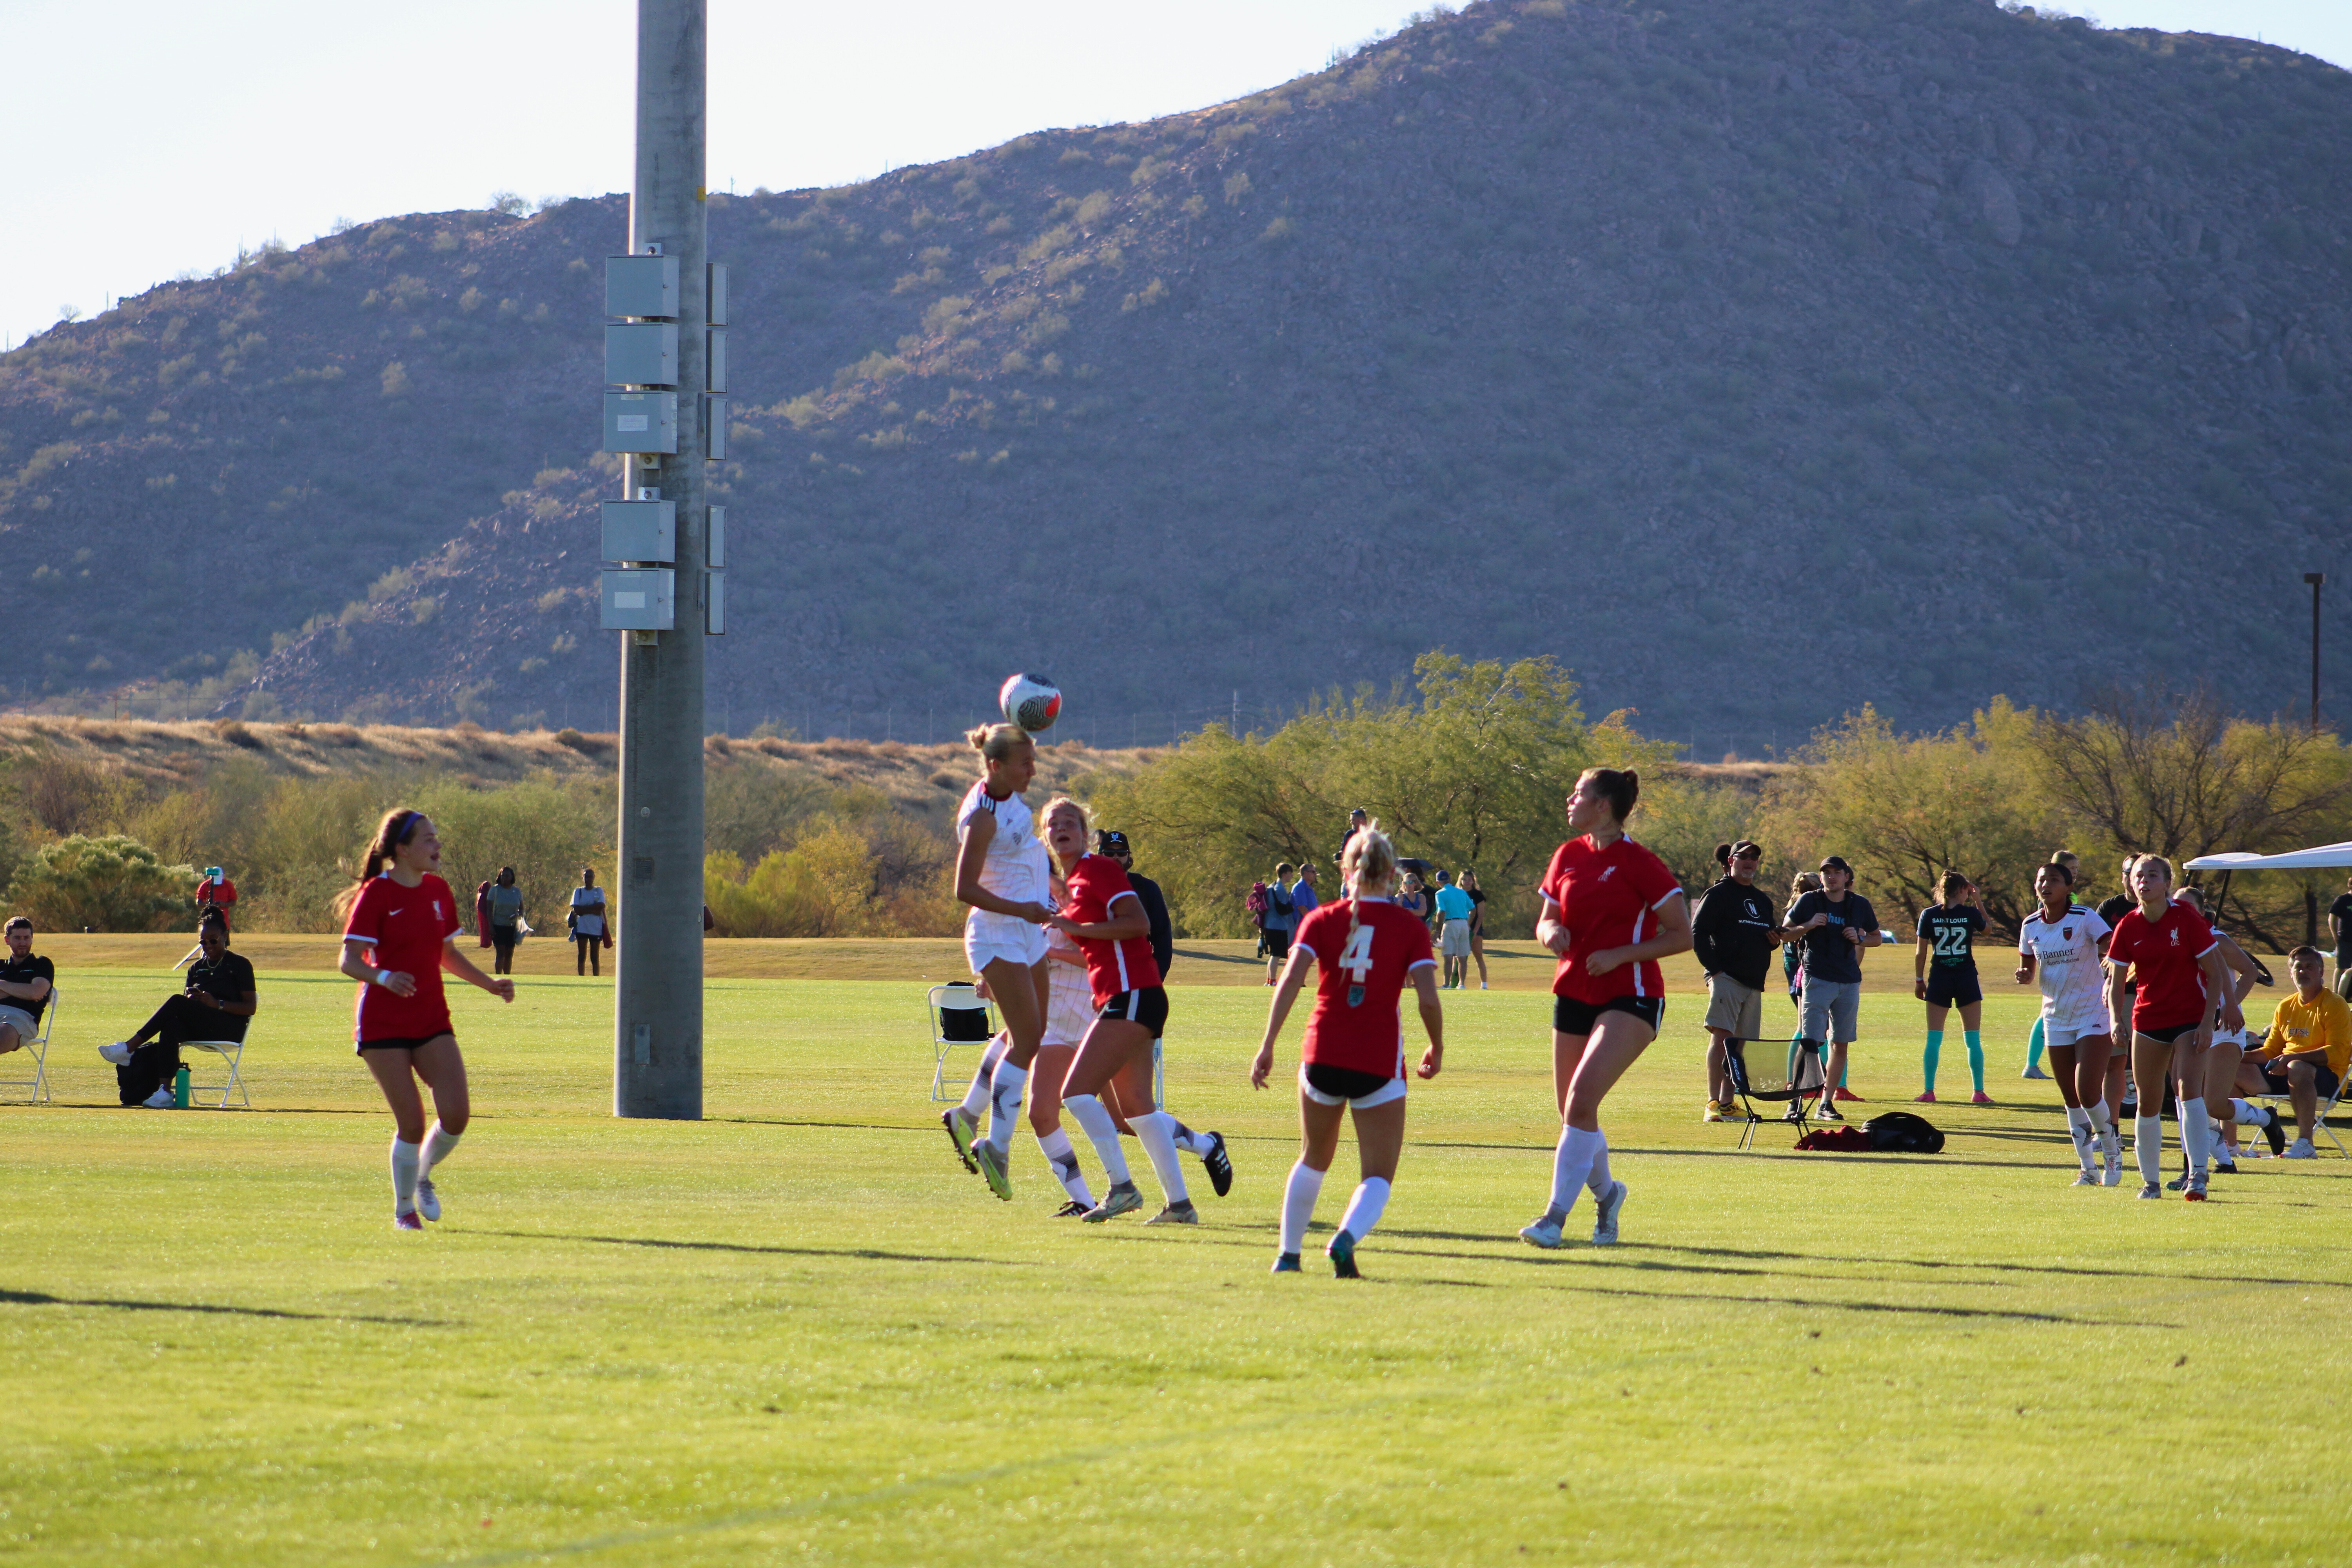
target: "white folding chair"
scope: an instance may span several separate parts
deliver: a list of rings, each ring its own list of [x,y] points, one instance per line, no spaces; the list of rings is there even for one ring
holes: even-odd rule
[[[200,1085],[192,1081],[190,1087],[190,1106],[195,1108],[199,1096],[218,1092],[219,1098],[213,1109],[230,1109],[230,1094],[236,1095],[236,1108],[250,1108],[249,1096],[241,1075],[241,1058],[246,1042],[231,1040],[184,1040],[182,1046],[217,1055],[227,1067],[227,1078],[224,1082]]]
[[[0,1091],[24,1089],[29,1091],[26,1103],[37,1104],[51,1101],[53,1098],[46,1079],[46,1053],[59,1007],[59,993],[53,984],[41,1016],[39,1032],[35,1037],[23,1043],[18,1051],[0,1058],[0,1069],[5,1069],[29,1056],[34,1070],[30,1079],[0,1079]]]
[[[2340,1155],[2352,1158],[2345,1144],[2328,1123],[2328,1118],[2335,1112],[2346,1091],[2347,1075],[2340,1077],[2335,1092],[2320,1099],[2315,1121],[2315,1131],[2335,1144]],[[2284,1128],[2293,1121],[2292,1096],[2266,1089],[2249,1098],[2269,1105]]]
[[[933,1025],[935,1070],[930,1097],[934,1102],[960,1097],[948,1094],[944,1087],[944,1070],[950,1050],[957,1045],[986,1046],[998,1030],[989,1005],[979,999],[976,988],[969,983],[956,982],[934,986],[929,991],[929,1006]]]

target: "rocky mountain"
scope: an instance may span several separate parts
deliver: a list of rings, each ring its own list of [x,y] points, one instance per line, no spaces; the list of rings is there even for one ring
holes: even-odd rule
[[[1387,685],[1432,645],[1480,656],[1559,655],[1598,708],[1637,707],[1642,728],[1753,755],[1866,700],[1907,723],[1949,722],[1990,691],[2064,706],[2096,682],[2209,675],[2253,711],[2297,702],[2307,678],[2307,570],[2342,571],[2352,479],[2352,76],[2308,58],[2227,37],[2115,31],[1971,0],[1488,1],[1426,18],[1277,90],[1161,121],[1056,131],[848,188],[711,199],[712,252],[733,268],[730,618],[711,666],[712,723],[927,739],[982,711],[1002,671],[1044,668],[1072,690],[1071,722],[1099,743],[1153,739],[1238,709],[1246,721],[1336,686]],[[623,199],[612,196],[524,216],[459,212],[392,219],[142,296],[0,357],[0,503],[12,696],[101,707],[121,684],[142,710],[608,727],[615,667],[594,622],[595,500],[617,488],[595,445],[601,258],[622,241]]]

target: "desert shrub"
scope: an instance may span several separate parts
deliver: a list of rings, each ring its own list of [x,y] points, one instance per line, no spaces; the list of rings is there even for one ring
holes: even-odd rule
[[[169,929],[191,914],[190,898],[196,876],[191,866],[164,864],[152,848],[123,834],[93,838],[76,833],[40,847],[18,868],[10,889],[13,906],[32,918],[37,928],[54,931],[148,931]]]

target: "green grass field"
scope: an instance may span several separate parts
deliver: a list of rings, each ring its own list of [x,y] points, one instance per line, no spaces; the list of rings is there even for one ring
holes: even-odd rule
[[[1997,1108],[1939,1107],[1950,1145],[1934,1159],[1794,1154],[1778,1126],[1739,1155],[1735,1127],[1699,1123],[1696,1000],[1687,994],[1610,1108],[1616,1169],[1632,1188],[1622,1247],[1538,1255],[1513,1235],[1544,1203],[1551,1146],[1546,998],[1530,989],[1448,994],[1450,1068],[1413,1094],[1411,1145],[1360,1283],[1266,1274],[1297,1114],[1288,1091],[1253,1096],[1242,1076],[1267,994],[1247,985],[1175,987],[1171,1108],[1230,1137],[1239,1179],[1196,1231],[1063,1223],[1034,1142],[1016,1142],[1013,1205],[954,1165],[934,1120],[919,984],[869,980],[714,980],[709,995],[707,1121],[626,1123],[609,1117],[609,991],[595,983],[531,977],[513,1007],[458,997],[478,1114],[441,1182],[448,1217],[422,1236],[393,1231],[383,1160],[389,1123],[346,1043],[349,986],[327,974],[266,973],[249,1114],[120,1110],[95,1052],[169,985],[158,966],[72,973],[55,1107],[0,1109],[1,1561],[50,1563],[2336,1563],[2352,1279],[2345,1163],[2252,1163],[2203,1207],[2074,1188],[2052,1086],[2018,1080],[2028,1006],[2003,985],[1988,1018]],[[1854,1084],[1876,1110],[1915,1092],[1917,1007],[1888,992],[1868,999]],[[1344,1143],[1318,1229],[1336,1222],[1352,1179]],[[1956,1027],[1943,1083],[1967,1088]]]

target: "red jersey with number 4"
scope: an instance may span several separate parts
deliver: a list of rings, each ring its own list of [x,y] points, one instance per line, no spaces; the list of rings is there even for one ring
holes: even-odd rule
[[[416,888],[405,888],[386,874],[369,881],[353,907],[346,924],[345,941],[362,945],[363,959],[378,969],[408,973],[415,983],[415,994],[405,998],[373,982],[359,984],[355,1025],[355,1041],[428,1038],[453,1029],[443,987],[441,964],[445,942],[460,929],[455,898],[441,878],[427,873]]]
[[[2188,905],[2171,904],[2163,918],[2151,923],[2137,907],[2121,916],[2110,939],[2108,960],[2131,965],[2137,985],[2131,1023],[2136,1033],[2198,1024],[2205,1017],[2207,993],[2200,960],[2219,944],[2208,921]]]
[[[1122,941],[1075,938],[1086,957],[1092,999],[1097,1009],[1123,991],[1160,986],[1162,982],[1147,934]],[[1140,912],[1142,907],[1122,866],[1108,857],[1090,854],[1081,858],[1066,875],[1067,896],[1059,912],[1081,926],[1104,923],[1114,918],[1111,908],[1115,902],[1131,902],[1134,907],[1118,911],[1121,917]]]
[[[1300,923],[1293,942],[1314,952],[1320,967],[1317,998],[1307,1024],[1303,1058],[1306,1062],[1393,1078],[1404,1076],[1401,995],[1415,967],[1435,963],[1425,923],[1385,900],[1361,899],[1352,936],[1349,903],[1341,901],[1313,910]]]
[[[1557,994],[1596,1005],[1622,996],[1660,997],[1664,993],[1662,973],[1656,960],[1621,965],[1595,978],[1584,967],[1587,954],[1649,941],[1657,935],[1661,908],[1683,893],[1678,880],[1656,856],[1629,837],[1621,837],[1605,848],[1595,848],[1589,837],[1581,837],[1558,848],[1539,886],[1546,913],[1568,928],[1571,945],[1559,963],[1552,990]]]

